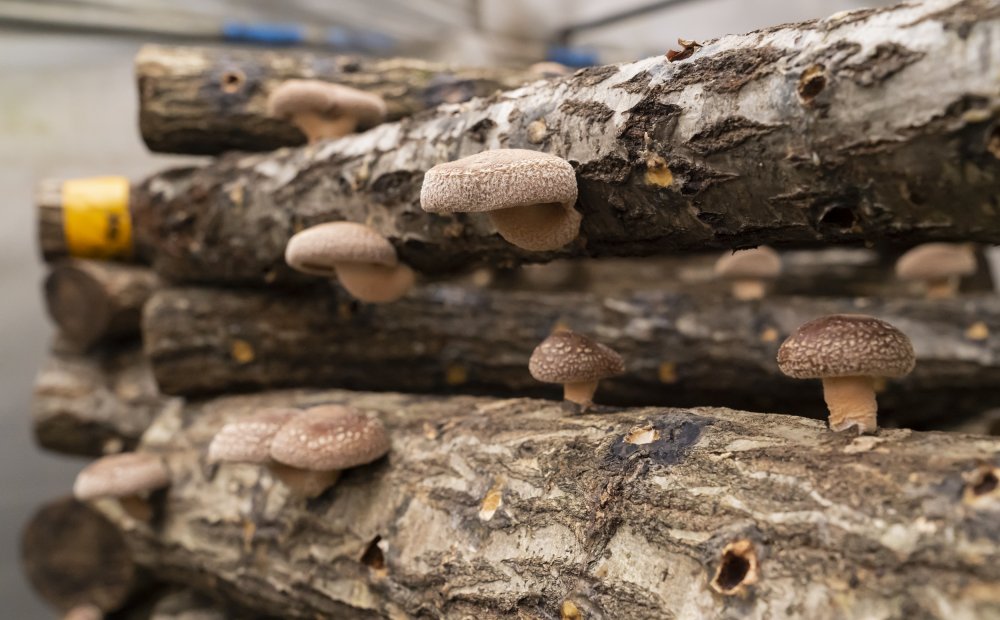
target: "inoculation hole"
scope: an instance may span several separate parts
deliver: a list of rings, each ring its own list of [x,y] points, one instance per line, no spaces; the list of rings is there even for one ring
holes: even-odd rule
[[[246,76],[242,71],[236,70],[230,70],[223,73],[220,80],[222,90],[227,93],[234,93],[240,90],[246,81]]]
[[[996,490],[1000,482],[995,471],[987,471],[980,476],[980,479],[971,486],[972,493],[976,496],[983,496]]]
[[[804,71],[799,81],[797,88],[797,92],[801,101],[808,104],[825,89],[827,83],[827,79],[824,65],[813,65]]]
[[[361,562],[374,570],[380,571],[385,569],[385,560],[383,550],[378,546],[381,539],[381,535],[376,535],[369,544],[361,558]]]
[[[729,544],[724,548],[718,569],[711,585],[717,592],[727,595],[737,594],[746,586],[757,582],[758,561],[751,541],[744,539]]]
[[[820,224],[843,229],[849,229],[853,227],[856,221],[856,217],[854,211],[849,207],[840,205],[830,207],[823,212],[819,220]]]

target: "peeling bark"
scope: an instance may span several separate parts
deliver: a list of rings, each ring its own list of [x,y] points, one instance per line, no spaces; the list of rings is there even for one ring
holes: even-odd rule
[[[163,413],[144,437],[142,448],[164,454],[175,481],[160,505],[161,519],[152,529],[109,511],[126,533],[138,563],[161,577],[220,593],[245,606],[291,618],[517,617],[552,618],[574,609],[587,618],[949,618],[985,618],[1000,613],[1000,534],[996,526],[1000,497],[995,485],[1000,439],[891,429],[869,438],[829,433],[819,421],[711,408],[685,410],[654,408],[573,417],[553,402],[320,391],[291,391],[205,401]],[[294,500],[263,468],[245,465],[205,466],[203,453],[214,432],[224,423],[263,405],[304,406],[330,402],[350,404],[379,416],[391,432],[392,450],[384,460],[346,472],[334,489],[313,501]]]
[[[88,456],[98,456],[132,449],[158,412],[169,406],[179,406],[181,400],[160,395],[148,364],[137,344],[106,347],[85,355],[57,347],[36,378],[31,412],[36,440],[42,448],[58,452]]]
[[[359,389],[559,396],[560,386],[538,383],[527,372],[531,352],[558,323],[594,337],[617,350],[626,360],[627,374],[601,382],[596,401],[622,405],[719,405],[826,417],[820,382],[795,380],[782,375],[774,361],[779,344],[801,324],[825,313],[869,313],[891,322],[912,338],[919,360],[911,376],[881,384],[878,397],[882,424],[934,429],[1000,404],[1000,339],[1000,298],[990,295],[943,301],[865,298],[847,299],[773,298],[742,303],[723,295],[646,291],[607,297],[586,293],[491,291],[439,285],[425,287],[390,305],[364,305],[328,287],[308,293],[273,295],[264,291],[185,288],[160,290],[147,305],[144,320],[144,346],[160,388],[166,393],[191,395],[278,387],[319,386]]]
[[[149,179],[134,191],[133,210],[138,246],[162,274],[183,281],[259,284],[294,279],[281,257],[286,241],[296,230],[330,219],[370,223],[396,245],[402,259],[420,272],[447,272],[483,262],[501,266],[523,261],[546,261],[559,256],[639,255],[772,244],[814,246],[835,243],[913,244],[934,239],[1000,241],[999,159],[993,146],[1000,131],[1000,97],[988,76],[997,73],[997,55],[987,52],[1000,36],[1000,19],[989,3],[949,0],[934,1],[773,28],[708,42],[680,63],[657,57],[629,64],[594,68],[466,103],[439,107],[434,113],[381,126],[355,137],[264,155],[230,155],[205,168],[168,172]],[[536,148],[567,159],[576,169],[580,194],[576,208],[584,215],[580,239],[556,253],[529,253],[504,243],[484,215],[428,215],[418,207],[422,175],[431,166],[489,148]],[[962,28],[948,27],[961,18]]]
[[[136,75],[140,100],[140,128],[145,143],[152,151],[193,154],[216,154],[231,150],[266,151],[305,143],[305,137],[289,122],[269,117],[265,108],[269,93],[283,81],[300,78],[330,81],[380,95],[386,101],[389,120],[396,120],[445,103],[457,103],[538,80],[540,76],[527,71],[491,68],[457,68],[415,59],[376,59],[343,55],[339,56],[297,52],[145,45],[136,56]]]

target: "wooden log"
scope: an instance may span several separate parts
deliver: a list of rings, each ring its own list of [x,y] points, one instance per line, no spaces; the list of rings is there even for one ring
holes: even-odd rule
[[[40,446],[51,451],[88,456],[96,456],[132,449],[157,413],[169,406],[179,406],[179,400],[160,395],[148,364],[137,343],[98,349],[85,355],[57,346],[37,376],[31,410],[35,437]]]
[[[145,436],[142,448],[164,454],[175,482],[161,505],[162,526],[127,530],[138,563],[154,573],[199,588],[207,587],[247,607],[289,618],[504,618],[772,618],[987,618],[1000,613],[1000,493],[997,486],[1000,438],[884,429],[871,438],[829,433],[822,423],[806,419],[709,408],[685,410],[653,408],[572,417],[554,402],[319,391],[289,391],[195,403],[162,414]],[[312,501],[295,500],[263,468],[245,465],[205,466],[203,451],[222,424],[263,406],[305,406],[332,402],[352,405],[379,416],[390,431],[392,448],[387,458],[346,472],[332,490]]]
[[[455,392],[559,397],[559,387],[535,382],[528,373],[528,357],[558,323],[595,337],[619,351],[626,360],[627,374],[602,382],[596,401],[621,405],[721,405],[814,416],[827,415],[818,382],[789,379],[780,372],[774,360],[780,343],[799,325],[820,315],[849,312],[873,314],[899,327],[912,338],[920,362],[909,377],[880,386],[881,423],[931,429],[1000,404],[1000,340],[1000,298],[990,295],[951,300],[775,298],[740,303],[724,295],[645,291],[607,297],[585,293],[495,291],[436,284],[416,291],[393,305],[362,305],[328,287],[309,293],[270,295],[265,291],[186,288],[160,290],[146,306],[143,341],[158,384],[165,393],[191,395],[276,387],[317,386],[420,392]]]
[[[78,605],[91,604],[105,611],[115,610],[122,606],[135,589],[137,582],[137,571],[125,539],[117,526],[92,507],[70,498],[65,498],[45,504],[32,516],[21,536],[21,557],[22,567],[31,585],[43,599],[61,611],[66,611]]]
[[[67,342],[81,350],[85,350],[102,341],[118,340],[138,336],[140,329],[141,308],[159,284],[159,278],[148,268],[91,260],[72,260],[53,265],[45,281],[44,290],[46,305],[50,316]]]
[[[935,0],[766,29],[710,41],[679,63],[658,56],[630,64],[590,68],[565,79],[539,82],[489,98],[439,107],[435,112],[336,141],[263,155],[229,155],[206,167],[153,176],[132,192],[136,239],[161,274],[180,281],[249,284],[295,281],[282,259],[287,239],[304,227],[331,220],[366,221],[394,243],[403,261],[425,273],[448,272],[479,263],[500,265],[570,256],[642,255],[767,244],[813,246],[835,243],[917,243],[934,239],[1000,242],[996,189],[1000,179],[1000,95],[982,77],[996,72],[998,56],[982,53],[1000,34],[1000,17],[987,5],[958,0]],[[483,214],[433,215],[420,210],[419,194],[424,172],[436,164],[494,148],[532,148],[563,157],[575,167],[580,192],[576,208],[584,215],[579,239],[557,252],[529,253],[504,242]]]
[[[195,154],[216,154],[231,150],[262,151],[303,144],[306,138],[291,123],[268,116],[266,103],[269,93],[283,81],[291,79],[316,79],[342,84],[380,95],[386,101],[389,120],[396,120],[445,103],[456,103],[506,90],[541,78],[536,72],[494,68],[460,68],[414,59],[396,58],[388,59],[282,51],[147,45],[139,50],[135,63],[139,97],[141,134],[150,151]]]

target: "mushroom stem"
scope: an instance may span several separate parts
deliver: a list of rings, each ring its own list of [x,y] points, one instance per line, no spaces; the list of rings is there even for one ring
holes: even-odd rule
[[[829,423],[830,429],[837,432],[849,429],[853,426],[857,427],[859,434],[875,433],[877,426],[877,405],[873,378],[866,376],[853,376],[851,377],[831,377],[823,379],[824,397],[830,413]]]
[[[960,281],[958,276],[950,276],[943,278],[928,280],[926,283],[926,290],[925,294],[927,299],[950,299],[957,296]]]
[[[391,267],[376,264],[364,263],[345,263],[336,263],[336,270],[339,281],[347,291],[359,300],[371,303],[387,303],[395,301],[402,297],[413,286],[415,279],[415,274],[407,265],[401,264]]]
[[[144,497],[137,495],[123,496],[117,500],[125,513],[135,520],[146,523],[152,520],[153,514],[153,510],[149,501]]]
[[[357,127],[357,120],[351,116],[341,116],[333,118],[312,112],[302,112],[292,116],[293,122],[306,136],[310,144],[329,139],[336,139],[354,133]]]
[[[317,497],[336,483],[340,475],[340,470],[322,471],[314,471],[296,468],[272,461],[269,467],[274,476],[278,479],[297,495],[311,499]]]
[[[502,209],[489,212],[489,216],[500,235],[511,244],[530,251],[545,251],[558,249],[573,241],[578,235],[582,216],[574,209],[572,204],[548,203],[535,205]]]
[[[732,293],[733,297],[739,300],[754,300],[764,298],[766,293],[766,285],[762,280],[750,279],[737,279],[732,284]]]
[[[564,384],[564,399],[578,404],[585,408],[593,404],[593,397],[598,386],[598,381],[585,381],[587,382],[567,383]]]

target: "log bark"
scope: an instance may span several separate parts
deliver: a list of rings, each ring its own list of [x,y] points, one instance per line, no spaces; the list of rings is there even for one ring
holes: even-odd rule
[[[148,268],[91,260],[70,260],[54,265],[50,270],[44,285],[45,300],[49,315],[59,328],[64,340],[81,350],[86,350],[99,342],[125,339],[137,336],[140,330],[141,309],[159,283],[158,277]]]
[[[863,438],[828,432],[822,423],[805,419],[710,408],[688,410],[653,408],[572,417],[553,402],[320,391],[289,391],[195,403],[162,414],[144,438],[142,449],[164,454],[175,482],[160,505],[160,527],[131,526],[120,513],[108,513],[123,526],[138,563],[162,578],[221,593],[244,606],[288,617],[597,618],[986,618],[1000,612],[1000,531],[997,527],[1000,439],[891,429]],[[262,468],[244,465],[205,466],[204,449],[219,426],[260,406],[305,406],[331,402],[349,404],[378,415],[390,430],[392,448],[387,458],[346,472],[334,488],[313,501],[295,500]]]
[[[282,256],[287,239],[300,228],[329,220],[353,220],[370,224],[394,243],[402,259],[421,272],[447,272],[478,263],[501,265],[566,256],[640,255],[770,244],[813,246],[835,243],[916,243],[935,239],[1000,241],[996,187],[1000,181],[1000,95],[983,76],[995,74],[1000,59],[986,51],[1000,35],[1000,18],[993,3],[979,0],[934,0],[920,4],[851,13],[827,20],[780,26],[708,42],[680,63],[656,57],[629,64],[588,69],[564,79],[540,82],[484,99],[439,107],[434,114],[382,126],[341,140],[264,155],[229,155],[206,167],[154,176],[135,190],[133,210],[137,240],[161,274],[182,281],[257,284],[291,280]],[[434,165],[487,149],[510,147],[542,150],[568,159],[576,168],[583,221],[579,239],[557,252],[529,254],[504,242],[483,214],[433,215],[420,210],[419,193],[424,171]]]
[[[306,143],[303,134],[289,122],[269,117],[265,108],[269,93],[283,81],[299,78],[316,79],[338,83],[378,94],[386,101],[389,120],[396,120],[445,103],[455,103],[509,89],[541,78],[530,71],[492,68],[459,68],[413,59],[377,59],[343,55],[329,55],[298,52],[146,45],[138,53],[135,64],[139,96],[141,133],[148,149],[159,152],[197,154],[216,154],[231,150],[264,151]]]
[[[157,413],[170,406],[179,406],[179,400],[161,395],[139,345],[135,343],[97,350],[85,355],[57,346],[39,373],[35,384],[31,413],[36,441],[45,449],[57,452],[87,456],[98,456],[132,449]]]
[[[775,359],[779,344],[799,325],[822,314],[871,313],[899,327],[912,338],[919,361],[913,373],[902,380],[886,382],[878,396],[882,424],[934,429],[1000,404],[1000,340],[1000,298],[990,295],[946,301],[862,299],[769,298],[758,302],[738,302],[723,295],[646,291],[607,297],[592,294],[495,291],[440,285],[424,287],[392,305],[361,305],[332,289],[277,296],[262,291],[185,288],[160,290],[147,305],[144,320],[144,346],[158,384],[165,393],[191,395],[275,387],[322,386],[358,389],[558,396],[560,387],[537,382],[527,373],[530,353],[558,323],[591,335],[619,351],[626,361],[627,375],[602,381],[596,401],[621,405],[721,405],[823,417],[827,414],[818,382],[789,379],[778,370]]]

